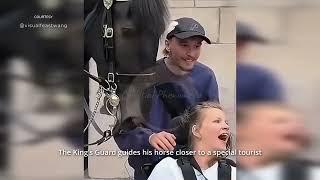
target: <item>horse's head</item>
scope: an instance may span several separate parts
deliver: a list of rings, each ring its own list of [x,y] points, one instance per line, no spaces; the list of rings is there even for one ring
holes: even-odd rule
[[[166,0],[133,0],[125,1],[114,0],[112,7],[111,6],[112,13],[114,36],[114,47],[116,67],[116,72],[122,74],[138,74],[155,64],[157,54],[159,38],[165,29],[166,21],[168,18],[168,10],[166,4]],[[104,22],[102,14],[106,7],[103,4],[103,0],[98,0],[97,8],[92,13],[88,15],[88,22],[85,29],[85,45],[87,49],[86,59],[92,57],[98,63],[98,68],[99,76],[105,76],[108,70],[101,66],[106,66],[105,61],[109,61],[109,59],[105,60],[103,53],[104,53],[103,41],[102,37],[103,33],[102,27]]]
[[[140,73],[144,70],[154,65],[156,60],[159,38],[165,29],[165,24],[167,16],[167,10],[164,0],[132,0],[127,2],[116,2],[114,6],[114,11],[115,45],[115,54],[117,62],[117,70],[121,73]]]
[[[166,0],[112,0],[111,15],[103,4],[109,0],[97,0],[97,3],[93,9],[86,18],[84,31],[85,35],[85,64],[92,57],[97,64],[98,75],[105,78],[108,75],[110,66],[109,61],[115,61],[115,73],[118,73],[117,92],[120,96],[121,106],[121,118],[124,119],[140,115],[139,110],[140,106],[139,102],[134,100],[127,104],[128,100],[126,96],[125,90],[130,88],[134,79],[136,74],[142,75],[148,73],[154,73],[151,67],[155,66],[160,36],[165,31],[167,19],[169,18]],[[106,23],[106,19],[110,18],[112,16],[113,39],[114,47],[112,52],[114,52],[114,59],[110,59],[108,55],[110,49],[104,46],[108,40],[103,38],[105,29],[103,27]],[[90,6],[90,3],[85,2],[85,6]],[[121,77],[126,77],[124,82]],[[142,86],[147,86],[146,83]],[[133,105],[135,101],[137,104]]]

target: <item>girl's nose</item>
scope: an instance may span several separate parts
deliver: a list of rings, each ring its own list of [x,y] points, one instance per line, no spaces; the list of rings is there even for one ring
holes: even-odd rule
[[[222,128],[226,130],[229,130],[230,128],[230,126],[225,122],[223,122]]]

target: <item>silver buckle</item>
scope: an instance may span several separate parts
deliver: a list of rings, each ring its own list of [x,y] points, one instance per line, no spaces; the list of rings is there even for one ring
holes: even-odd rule
[[[104,6],[108,9],[110,9],[113,3],[113,0],[103,0]]]
[[[103,25],[104,29],[104,33],[103,38],[112,38],[113,36],[113,28],[108,28],[108,26],[107,25]]]
[[[114,73],[108,73],[108,74],[107,78],[108,82],[114,82]]]

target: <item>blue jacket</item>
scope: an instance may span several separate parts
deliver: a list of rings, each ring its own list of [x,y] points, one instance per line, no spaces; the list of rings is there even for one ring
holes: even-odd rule
[[[138,127],[126,133],[113,137],[121,150],[134,150],[136,151],[149,150],[153,151],[154,149],[149,143],[149,137],[154,133],[161,132],[162,130],[170,128],[170,123],[171,119],[180,114],[186,109],[197,104],[198,103],[204,101],[219,101],[218,85],[217,84],[214,72],[208,67],[198,62],[195,65],[192,72],[184,76],[176,76],[167,69],[163,59],[157,61],[156,69],[157,83],[152,93],[152,98],[148,118],[146,124],[147,128]],[[136,170],[140,170],[141,166],[146,163],[155,163],[164,157],[158,156],[129,156],[129,164]],[[175,104],[176,103],[179,105],[168,107],[166,98]]]

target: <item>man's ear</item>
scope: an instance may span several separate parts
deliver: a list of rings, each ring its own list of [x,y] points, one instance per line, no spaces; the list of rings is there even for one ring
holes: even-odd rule
[[[169,44],[169,40],[167,38],[165,41],[165,48],[167,52],[170,52]]]
[[[169,40],[167,38],[165,41],[165,45],[166,47],[169,46]]]
[[[200,138],[201,138],[201,136],[199,132],[199,129],[197,125],[193,125],[192,128],[192,133],[195,137]]]

